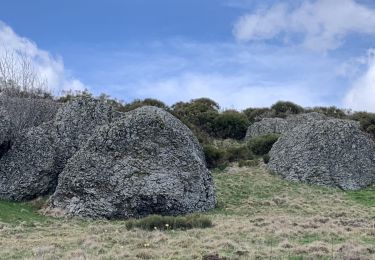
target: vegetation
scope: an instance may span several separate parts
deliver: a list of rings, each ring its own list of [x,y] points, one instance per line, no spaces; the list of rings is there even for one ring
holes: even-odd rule
[[[185,230],[195,228],[207,228],[212,227],[212,222],[207,216],[203,216],[196,214],[192,215],[184,216],[169,216],[151,215],[141,219],[133,220],[135,219],[126,221],[126,228],[131,229],[137,228],[147,230],[178,230],[176,229]]]
[[[213,174],[217,192],[217,208],[206,213],[198,214],[196,218],[208,219],[213,225],[209,228],[170,228],[175,219],[168,221],[168,228],[164,217],[157,216],[149,217],[147,221],[142,220],[114,221],[101,220],[61,219],[39,215],[37,205],[43,201],[28,203],[18,203],[0,202],[0,259],[159,259],[199,259],[208,254],[235,259],[373,259],[375,255],[374,236],[375,232],[374,221],[375,217],[374,186],[362,191],[346,192],[339,190],[289,182],[269,173],[261,166],[239,168],[232,166],[223,171],[215,170]],[[159,228],[153,229],[155,221]]]
[[[268,154],[268,153],[271,149],[273,145],[278,139],[280,135],[278,134],[266,134],[268,135],[264,135],[253,138],[250,141],[249,139],[248,145],[250,149],[254,154],[262,156],[263,155]]]
[[[291,102],[287,101],[279,101],[270,107],[272,111],[273,109],[275,117],[286,117],[287,115],[303,113],[304,111],[304,109],[300,106]]]

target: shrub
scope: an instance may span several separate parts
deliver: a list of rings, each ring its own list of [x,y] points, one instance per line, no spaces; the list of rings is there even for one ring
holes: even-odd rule
[[[225,152],[225,160],[229,162],[232,162],[242,160],[250,160],[254,158],[254,156],[252,152],[249,148],[248,146],[244,145],[245,146],[235,147],[229,147]]]
[[[275,116],[280,117],[284,117],[291,114],[296,114],[303,113],[304,111],[304,109],[300,106],[294,103],[287,101],[279,101],[270,107],[275,112]]]
[[[332,107],[315,107],[311,109],[309,109],[305,112],[317,112],[326,115],[326,116],[335,118],[344,119],[348,117],[344,110],[338,108],[334,106],[330,106]]]
[[[214,101],[210,99],[206,98],[202,98],[198,99],[194,99],[189,102],[179,102],[173,105],[171,109],[172,114],[178,118],[185,124],[192,129],[195,127],[211,135],[212,135],[212,129],[215,119],[219,114],[219,105]]]
[[[251,124],[259,120],[264,117],[272,117],[272,111],[268,108],[248,108],[244,110],[243,109],[243,113],[247,118],[249,122],[249,124]]]
[[[147,106],[153,106],[158,107],[163,109],[167,109],[168,107],[163,102],[156,99],[155,99],[148,98],[143,100],[137,99],[132,102],[128,104],[126,104],[120,107],[118,107],[118,111],[123,112],[127,112],[136,109],[140,107]]]
[[[264,155],[268,153],[271,149],[273,145],[278,139],[280,135],[276,134],[266,134],[268,135],[264,135],[253,138],[248,142],[248,145],[250,149],[254,154],[259,155]]]
[[[263,157],[263,162],[266,164],[268,164],[270,160],[270,156],[267,152],[267,154],[264,154]]]
[[[178,229],[185,230],[195,228],[208,228],[213,226],[212,221],[208,217],[199,215],[195,213],[194,215],[182,216],[169,216],[151,215],[141,219],[133,219],[126,221],[126,228],[129,229],[138,228],[146,230],[173,230]]]
[[[234,110],[227,110],[217,116],[214,120],[212,128],[212,131],[215,136],[223,139],[230,138],[239,140],[244,138],[246,134],[247,129],[249,125],[249,122],[245,114],[239,112]]]
[[[364,131],[369,134],[375,139],[375,113],[359,112],[352,114],[351,119],[352,119],[360,122],[361,128]]]
[[[259,160],[240,160],[239,163],[239,167],[254,167],[259,166]]]
[[[217,148],[211,145],[205,145],[203,148],[205,156],[206,163],[208,168],[213,169],[211,168],[215,168],[224,163],[224,159],[225,153],[224,151]]]

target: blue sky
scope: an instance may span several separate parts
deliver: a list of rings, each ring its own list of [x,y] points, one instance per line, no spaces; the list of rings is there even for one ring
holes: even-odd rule
[[[305,106],[331,105],[358,110],[375,111],[375,103],[372,99],[375,95],[375,5],[374,1],[344,0],[309,0],[287,1],[253,0],[112,0],[100,1],[0,0],[0,45],[16,50],[26,51],[42,74],[47,78],[52,89],[57,92],[69,89],[88,89],[96,94],[104,92],[128,102],[136,98],[154,97],[171,105],[175,102],[204,96],[212,98],[220,103],[221,107],[242,109],[248,107],[268,106],[279,100],[289,100]]]

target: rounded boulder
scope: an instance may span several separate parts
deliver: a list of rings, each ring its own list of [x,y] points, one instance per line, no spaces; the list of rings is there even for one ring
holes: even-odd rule
[[[191,131],[175,117],[160,108],[152,107],[142,107],[124,114],[120,119],[99,129],[88,141],[70,160],[59,177],[59,182],[55,193],[50,199],[50,209],[61,211],[68,215],[96,218],[119,218],[142,217],[150,214],[175,215],[205,211],[215,206],[215,196],[213,180],[209,171],[206,166],[203,152],[198,141]]]
[[[282,135],[279,139],[273,146],[270,152],[270,160],[268,165],[270,170],[289,180],[309,183],[340,188],[344,190],[357,190],[375,183],[375,151],[373,141],[364,133],[360,130],[358,122],[348,120],[328,119],[329,120],[312,121],[308,123],[299,125]]]

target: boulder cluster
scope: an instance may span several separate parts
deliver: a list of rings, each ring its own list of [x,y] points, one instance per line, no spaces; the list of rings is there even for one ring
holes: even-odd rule
[[[125,113],[116,112],[107,102],[89,97],[80,97],[59,108],[53,119],[34,127],[25,128],[12,141],[5,137],[13,130],[9,124],[10,119],[6,115],[6,108],[2,108],[4,114],[0,114],[3,132],[0,149],[0,199],[19,201],[29,200],[47,194],[53,194],[49,201],[49,209],[59,211],[69,215],[97,218],[122,218],[137,217],[153,214],[173,215],[204,211],[213,208],[215,204],[215,195],[212,177],[206,166],[202,150],[196,138],[189,129],[176,118],[164,110],[154,107],[144,107]]]
[[[272,133],[277,133],[281,135],[277,142],[274,144],[269,154],[270,158],[268,166],[271,171],[289,180],[339,188],[345,190],[357,190],[368,186],[375,183],[375,148],[373,140],[366,134],[361,131],[359,123],[355,121],[330,118],[318,113],[309,113],[289,116],[285,119],[279,118],[266,118],[261,121],[255,123],[248,128],[246,139],[250,139],[259,136]]]

